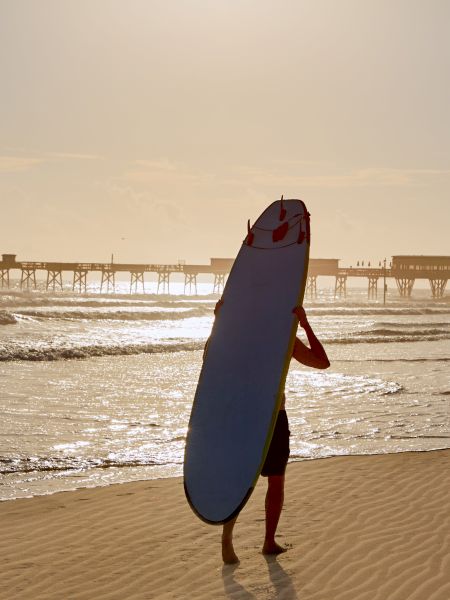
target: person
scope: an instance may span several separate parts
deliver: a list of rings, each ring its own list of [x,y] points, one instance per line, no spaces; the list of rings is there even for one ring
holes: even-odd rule
[[[275,555],[285,552],[286,548],[279,545],[275,540],[275,536],[284,501],[285,471],[289,455],[289,434],[288,421],[285,408],[285,394],[280,408],[270,446],[261,474],[267,478],[268,483],[265,501],[265,537],[262,549],[263,555]],[[295,339],[292,357],[303,365],[318,369],[326,369],[331,365],[323,347],[312,330],[303,307],[296,307],[293,311],[299,320],[299,324],[305,331],[310,347],[306,346],[299,338]],[[233,532],[237,516],[223,525],[222,538],[222,559],[225,564],[235,564],[239,562],[233,546]]]

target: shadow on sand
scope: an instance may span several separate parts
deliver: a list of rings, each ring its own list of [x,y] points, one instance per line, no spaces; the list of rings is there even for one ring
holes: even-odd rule
[[[270,596],[271,600],[297,600],[298,596],[291,578],[279,563],[276,556],[264,556],[268,569],[269,577],[273,585],[274,590]],[[226,594],[230,599],[249,600],[258,600],[257,596],[245,588],[242,584],[237,582],[235,578],[235,573],[240,565],[224,565],[222,569],[222,574],[224,589]]]
[[[298,598],[296,590],[291,578],[279,563],[276,556],[265,556],[265,558],[268,568],[270,579],[274,587],[275,591],[273,598],[278,600],[297,600]]]
[[[232,599],[247,600],[257,600],[257,597],[246,589],[246,588],[236,581],[234,576],[239,564],[235,565],[224,565],[222,568],[222,576],[223,580],[224,590],[227,596]]]

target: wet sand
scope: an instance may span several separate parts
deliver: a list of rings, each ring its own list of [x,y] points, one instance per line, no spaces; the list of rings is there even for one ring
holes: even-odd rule
[[[278,541],[290,547],[284,555],[267,559],[260,553],[264,531],[264,505],[265,481],[261,478],[252,497],[240,516],[235,529],[235,549],[241,561],[236,567],[222,565],[220,549],[221,528],[207,525],[197,519],[186,504],[181,478],[137,482],[0,503],[0,599],[90,599],[215,599],[384,600],[449,600],[450,593],[450,450],[439,451],[372,456],[339,457],[289,464],[287,474],[285,507],[280,521]]]

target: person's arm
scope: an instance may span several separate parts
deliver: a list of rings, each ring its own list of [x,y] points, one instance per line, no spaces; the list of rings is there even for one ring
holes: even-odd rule
[[[206,354],[209,342],[209,339],[211,338],[208,338],[205,343],[203,352],[202,359],[204,361]]]
[[[306,333],[310,347],[309,349],[300,339],[296,338],[293,351],[293,358],[306,366],[319,369],[325,369],[329,367],[330,363],[324,348],[315,335],[308,321],[303,307],[296,307],[293,311],[299,319],[299,323]]]
[[[220,309],[223,304],[223,301],[221,297],[217,302],[214,309],[214,316],[216,317]],[[206,354],[210,338],[208,337],[205,344],[202,357],[203,361],[205,358]]]

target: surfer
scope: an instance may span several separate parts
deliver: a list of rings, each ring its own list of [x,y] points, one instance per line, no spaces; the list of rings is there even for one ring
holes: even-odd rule
[[[265,502],[265,536],[262,553],[266,555],[277,555],[287,550],[281,546],[275,541],[275,535],[284,502],[285,471],[289,455],[289,436],[288,421],[285,408],[285,394],[283,398],[268,453],[261,474],[267,478],[268,484]],[[303,307],[299,306],[293,310],[306,334],[310,348],[298,338],[295,339],[292,357],[305,366],[320,369],[326,369],[331,365],[323,347],[312,330]],[[237,516],[223,525],[222,542],[222,556],[224,564],[236,564],[239,560],[233,548],[233,531]]]

